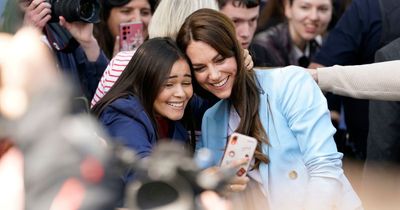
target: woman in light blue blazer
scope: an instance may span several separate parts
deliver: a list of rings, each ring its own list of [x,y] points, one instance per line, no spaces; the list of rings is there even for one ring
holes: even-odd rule
[[[219,164],[229,135],[233,132],[237,132],[254,137],[258,140],[258,144],[253,162],[253,169],[249,171],[250,180],[259,187],[268,204],[270,209],[325,209],[362,209],[361,202],[343,173],[342,166],[342,154],[337,151],[333,136],[335,130],[331,122],[325,98],[316,84],[308,73],[301,68],[292,66],[270,70],[258,71],[245,71],[243,65],[242,50],[236,39],[234,25],[228,18],[220,13],[207,9],[203,9],[195,12],[187,18],[180,31],[177,38],[178,45],[190,58],[193,74],[197,80],[193,82],[196,94],[207,98],[211,94],[222,100],[209,109],[203,117],[202,128],[202,137],[196,148],[205,147],[211,149],[214,154],[214,165]]]

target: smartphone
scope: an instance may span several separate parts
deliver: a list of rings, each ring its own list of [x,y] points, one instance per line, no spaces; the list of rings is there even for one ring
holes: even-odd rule
[[[230,164],[232,161],[237,160],[241,160],[245,158],[248,158],[249,160],[246,165],[241,165],[236,173],[237,176],[241,177],[246,175],[255,151],[257,145],[257,141],[255,138],[238,133],[233,133],[229,138],[223,157],[221,162],[221,166],[225,166]]]
[[[137,49],[143,42],[144,41],[143,32],[143,23],[139,21],[136,21],[132,22],[122,23],[119,25],[120,43],[120,51],[129,51]]]

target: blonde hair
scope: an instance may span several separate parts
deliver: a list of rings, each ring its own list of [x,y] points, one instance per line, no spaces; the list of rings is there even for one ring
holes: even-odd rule
[[[161,0],[156,10],[153,15],[148,28],[149,34],[149,38],[162,37],[169,37],[175,40],[180,28],[187,17],[191,14],[197,10],[204,8],[208,8],[213,9],[218,11],[218,5],[216,0]]]

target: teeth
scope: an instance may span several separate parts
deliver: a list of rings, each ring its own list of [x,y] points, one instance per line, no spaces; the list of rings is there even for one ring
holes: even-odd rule
[[[216,87],[221,87],[222,86],[227,82],[228,78],[229,77],[226,78],[220,82],[215,84],[211,84]]]
[[[175,107],[183,107],[184,103],[182,102],[169,102],[168,105]]]

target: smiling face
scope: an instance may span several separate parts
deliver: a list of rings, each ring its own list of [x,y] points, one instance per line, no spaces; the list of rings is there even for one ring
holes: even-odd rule
[[[156,98],[153,105],[154,109],[157,114],[162,116],[171,120],[179,120],[183,117],[185,108],[189,100],[193,96],[193,91],[191,77],[190,68],[187,62],[183,59],[179,59],[179,60],[175,62],[168,77]]]
[[[107,21],[108,28],[110,29],[111,33],[114,38],[119,34],[119,24],[134,21],[141,21],[143,24],[143,37],[147,37],[148,34],[147,29],[149,23],[152,16],[151,7],[148,0],[132,0],[123,6],[119,7],[115,7],[111,9],[110,15]]]
[[[293,4],[287,3],[285,6],[285,14],[288,20],[290,33],[293,41],[296,43],[303,41],[309,41],[313,39],[317,36],[325,32],[331,19],[332,15],[332,0],[293,0]]]
[[[216,50],[206,43],[201,41],[191,41],[186,49],[186,53],[192,63],[194,71],[194,75],[197,81],[201,87],[210,92],[217,97],[221,99],[225,99],[230,97],[236,76],[237,70],[237,63],[234,56],[227,58],[225,58],[216,51]]]

